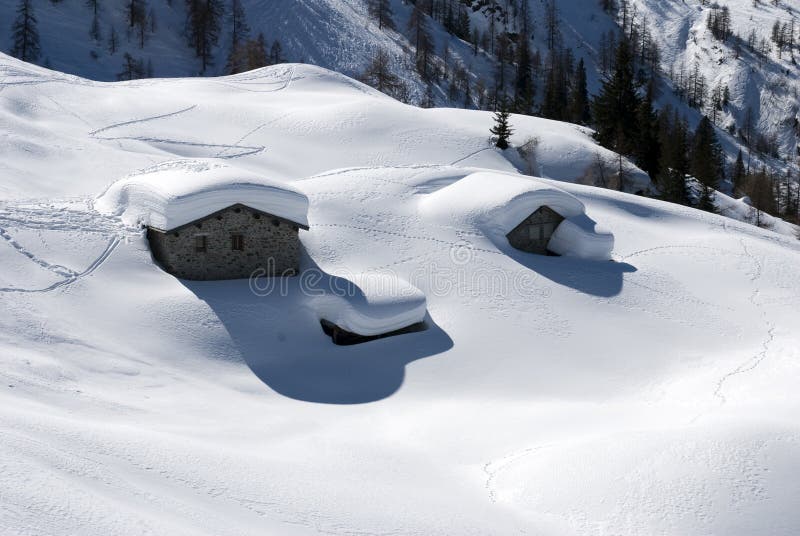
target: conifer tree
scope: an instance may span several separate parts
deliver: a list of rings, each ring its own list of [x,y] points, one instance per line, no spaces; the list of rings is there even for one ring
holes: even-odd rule
[[[12,43],[11,54],[25,62],[34,62],[39,59],[41,52],[39,36],[37,25],[37,20],[33,9],[32,0],[20,0],[17,9],[17,17],[11,27],[12,35]]]
[[[495,146],[502,150],[508,149],[509,145],[508,141],[514,130],[510,127],[509,120],[510,115],[505,104],[505,101],[501,101],[501,106],[495,113],[494,117],[495,125],[489,130],[495,137]]]
[[[206,72],[207,67],[213,63],[213,50],[219,40],[223,7],[221,0],[186,0],[187,10],[187,32],[189,43],[195,50],[196,56],[202,59],[202,71]]]
[[[246,19],[246,14],[241,0],[232,0],[230,16],[231,32],[231,43],[232,49],[242,42],[249,38],[250,27],[249,26]]]
[[[691,161],[691,173],[700,183],[702,188],[701,195],[698,205],[699,209],[716,212],[713,202],[712,190],[717,189],[723,174],[722,159],[722,152],[711,122],[705,115],[698,125],[692,140]]]
[[[638,138],[637,117],[637,110],[639,106],[639,99],[634,77],[633,60],[629,44],[626,39],[621,39],[617,48],[615,65],[612,75],[604,82],[600,93],[595,100],[593,110],[597,128],[596,139],[604,146],[622,154],[631,154]]]
[[[686,177],[689,172],[689,164],[687,156],[688,146],[688,127],[684,119],[679,116],[677,111],[668,106],[659,113],[659,134],[662,151],[659,173],[656,179],[664,200],[684,205],[688,204],[688,198],[686,186]]]
[[[581,58],[576,69],[574,83],[572,90],[570,94],[569,111],[570,121],[580,124],[588,124],[591,118],[588,95],[587,84],[587,75],[584,60]]]
[[[637,113],[638,138],[634,153],[637,164],[652,177],[656,177],[659,172],[659,164],[661,149],[657,133],[658,127],[658,120],[655,112],[653,108],[654,90],[654,83],[651,79],[644,97],[641,101]]]
[[[691,163],[691,174],[703,184],[712,188],[717,188],[722,175],[722,152],[711,122],[705,115],[698,125],[692,140]]]
[[[743,180],[746,174],[743,159],[743,155],[741,149],[738,152],[737,158],[732,171],[731,175],[731,179],[733,183],[734,189],[739,188],[743,186]]]

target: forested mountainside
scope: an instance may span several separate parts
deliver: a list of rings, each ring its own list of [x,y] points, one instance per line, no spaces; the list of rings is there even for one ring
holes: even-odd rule
[[[602,144],[631,158],[655,180],[655,196],[714,210],[714,190],[748,198],[754,206],[753,223],[761,223],[760,210],[797,222],[798,72],[796,61],[800,31],[796,8],[786,1],[734,0],[720,3],[692,0],[270,0],[13,0],[0,5],[0,47],[24,60],[98,80],[226,74],[286,61],[320,65],[357,78],[402,101],[421,106],[446,106],[493,110],[503,106],[514,112],[585,124],[595,129]],[[598,184],[615,183],[606,174],[625,178],[625,169],[597,169]]]

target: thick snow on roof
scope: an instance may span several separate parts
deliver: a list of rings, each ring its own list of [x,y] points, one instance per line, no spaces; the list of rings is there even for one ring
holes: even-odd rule
[[[614,243],[614,235],[597,227],[596,223],[586,216],[584,204],[574,196],[556,187],[548,181],[496,172],[480,171],[467,176],[431,194],[420,203],[420,210],[427,217],[464,228],[472,226],[477,227],[497,238],[504,237],[525,219],[542,206],[548,206],[565,218],[552,237],[549,248],[554,252],[562,255],[590,259],[605,260],[610,258]]]
[[[418,289],[403,279],[393,274],[373,273],[363,273],[334,278],[326,279],[330,284],[325,295],[319,296],[315,301],[314,307],[320,319],[325,319],[350,332],[365,336],[371,336],[392,332],[423,321],[425,317],[427,308],[425,295]]]
[[[148,226],[164,230],[171,230],[237,203],[307,226],[308,198],[294,187],[212,160],[181,160],[161,164],[113,183],[95,202],[95,208],[102,213],[121,216],[125,223]]]

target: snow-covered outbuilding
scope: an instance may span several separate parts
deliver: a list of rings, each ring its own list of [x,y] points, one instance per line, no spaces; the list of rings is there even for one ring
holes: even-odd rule
[[[262,276],[288,276],[298,273],[301,248],[299,229],[307,229],[308,198],[288,184],[265,179],[255,174],[211,160],[189,160],[166,163],[116,182],[96,200],[95,207],[103,212],[119,215],[127,223],[145,226],[153,257],[166,271],[180,278],[192,280],[212,280],[246,278],[254,274]]]
[[[442,221],[449,226],[459,228],[477,228],[498,241],[506,240],[513,248],[532,253],[562,255],[597,260],[610,260],[614,242],[614,235],[602,229],[586,215],[584,204],[576,197],[555,186],[552,181],[497,172],[481,171],[469,175],[429,195],[421,204],[421,211],[426,217]]]

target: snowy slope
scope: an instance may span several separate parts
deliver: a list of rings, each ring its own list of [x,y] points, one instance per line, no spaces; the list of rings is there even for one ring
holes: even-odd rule
[[[520,164],[516,151],[498,152],[490,141],[491,113],[451,109],[421,109],[405,105],[341,75],[314,66],[285,64],[225,78],[149,80],[110,84],[75,78],[0,56],[0,114],[10,131],[0,142],[3,153],[9,156],[2,162],[0,189],[4,196],[59,195],[95,195],[111,182],[137,170],[178,158],[220,158],[242,169],[265,173],[268,180],[292,180],[337,168],[367,166],[411,166],[452,164],[515,171],[513,161]],[[573,182],[585,179],[599,157],[611,164],[617,156],[593,142],[589,130],[569,124],[521,116],[514,119],[516,145],[534,137],[540,140],[535,156],[535,171],[544,177]],[[631,166],[631,190],[646,190],[649,183],[647,175]]]
[[[601,150],[577,127],[533,119],[518,120],[518,137],[539,136],[538,171],[555,180],[531,179],[533,184],[565,191],[614,237],[613,262],[529,255],[512,249],[486,227],[468,199],[453,204],[446,219],[436,198],[488,169],[522,180],[507,157],[488,146],[489,113],[407,108],[335,73],[292,64],[232,78],[95,83],[3,59],[0,95],[1,151],[0,261],[0,532],[11,534],[95,535],[404,534],[511,534],[794,535],[800,530],[798,468],[800,450],[797,306],[800,301],[798,241],[727,218],[618,192],[574,184]],[[191,282],[176,280],[154,265],[141,230],[93,209],[94,199],[110,182],[137,170],[180,157],[214,157],[296,189],[308,198],[309,231],[301,231],[304,272],[324,275],[307,288],[299,276],[274,287],[251,287],[247,281]],[[427,330],[355,346],[335,347],[319,327],[318,289],[362,277],[393,277],[425,296]],[[497,183],[466,188],[481,201],[496,199]]]

